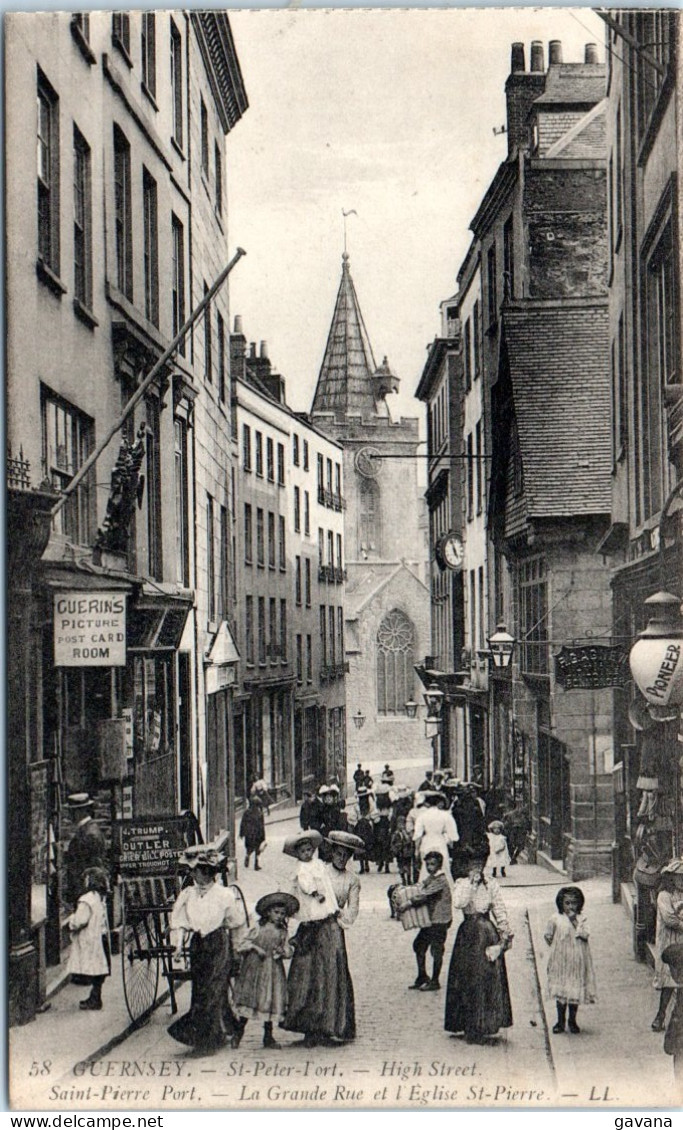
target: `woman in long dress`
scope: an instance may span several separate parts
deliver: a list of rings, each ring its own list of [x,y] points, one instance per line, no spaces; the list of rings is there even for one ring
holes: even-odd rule
[[[336,924],[339,931],[339,957],[338,972],[339,984],[343,986],[343,996],[345,1000],[345,1010],[344,1035],[336,1038],[340,1040],[352,1040],[356,1035],[354,990],[349,970],[346,950],[345,933],[356,921],[359,911],[361,885],[357,875],[347,870],[347,864],[355,854],[361,855],[364,850],[363,840],[358,836],[342,831],[330,831],[328,838],[331,848],[331,861],[327,864],[330,880],[339,909],[336,918]]]
[[[683,861],[674,859],[662,869],[659,892],[657,898],[657,910],[655,952],[655,968],[654,987],[660,991],[660,996],[658,1010],[651,1026],[654,1031],[661,1031],[665,1030],[668,1007],[677,985],[670,968],[662,959],[662,953],[668,946],[683,942]]]
[[[450,847],[459,840],[458,830],[451,814],[446,810],[447,800],[443,793],[429,792],[424,794],[425,806],[420,808],[415,819],[413,838],[416,852],[421,865],[420,878],[424,879],[427,873],[424,864],[425,857],[430,852],[438,852],[446,862],[450,859]]]
[[[238,1033],[242,1026],[232,1012],[228,998],[228,983],[234,947],[246,930],[243,910],[232,890],[215,881],[222,860],[214,850],[188,849],[180,861],[192,871],[193,885],[182,890],[173,908],[170,922],[171,938],[177,953],[182,952],[189,933],[190,939],[191,1003],[189,1011],[170,1025],[168,1032],[178,1041],[194,1048],[197,1054],[212,1054]]]
[[[468,1043],[485,1043],[501,1029],[510,1027],[513,1021],[504,955],[512,940],[506,909],[496,880],[484,878],[486,859],[482,853],[470,852],[468,877],[456,879],[453,895],[453,908],[462,910],[464,916],[456,937],[449,968],[446,999],[445,1030],[454,1033],[463,1033]]]

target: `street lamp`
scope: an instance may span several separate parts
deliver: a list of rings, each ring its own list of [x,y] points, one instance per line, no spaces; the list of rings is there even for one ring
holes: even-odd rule
[[[508,668],[511,661],[515,640],[508,632],[504,623],[499,623],[496,628],[496,632],[489,637],[488,641],[490,652],[494,667],[498,669],[504,669]]]
[[[352,716],[355,727],[359,730],[365,725],[366,718],[359,707],[357,712]]]
[[[677,708],[683,705],[683,624],[680,611],[681,600],[671,593],[660,591],[647,599],[644,604],[652,609],[653,615],[630,651],[629,662],[634,680],[648,703],[651,716],[660,722],[676,719],[678,712]]]
[[[406,702],[404,706],[406,714],[409,719],[414,719],[417,714],[418,704],[411,699]]]
[[[432,682],[423,695],[426,704],[429,719],[435,720],[440,718],[443,704],[444,695],[436,683]]]

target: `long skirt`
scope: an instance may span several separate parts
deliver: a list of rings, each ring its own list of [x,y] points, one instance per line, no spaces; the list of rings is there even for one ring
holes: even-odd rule
[[[346,1041],[355,1038],[355,1011],[353,986],[349,971],[343,930],[332,916],[321,921],[301,923],[294,940],[294,955],[291,961],[287,984],[288,1003],[283,1028],[291,1031],[324,1036]]]
[[[243,1026],[232,1012],[228,997],[229,975],[232,957],[232,948],[229,936],[225,929],[219,928],[204,936],[193,934],[190,945],[191,991],[191,1006],[188,1012],[169,1026],[169,1034],[181,1043],[206,1051],[216,1050],[225,1044],[228,1036],[234,1035]]]
[[[457,933],[449,967],[446,999],[445,1030],[454,1033],[464,1032],[466,1039],[475,1040],[494,1035],[502,1028],[510,1027],[513,1023],[506,969],[503,954],[491,963],[486,956],[485,949],[500,942],[499,934],[488,915],[473,914],[465,917]]]

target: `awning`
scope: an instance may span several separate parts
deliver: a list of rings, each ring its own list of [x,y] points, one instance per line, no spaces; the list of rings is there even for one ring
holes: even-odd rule
[[[206,665],[223,666],[239,662],[240,656],[229,626],[226,621],[222,621],[218,630],[206,655],[205,660]]]

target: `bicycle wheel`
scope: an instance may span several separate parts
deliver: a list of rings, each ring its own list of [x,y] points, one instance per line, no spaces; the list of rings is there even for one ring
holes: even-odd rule
[[[141,1021],[152,1009],[156,999],[159,977],[159,963],[158,948],[161,942],[158,938],[152,913],[148,911],[136,911],[125,921],[122,943],[122,962],[124,995],[129,1015],[134,1023]]]

